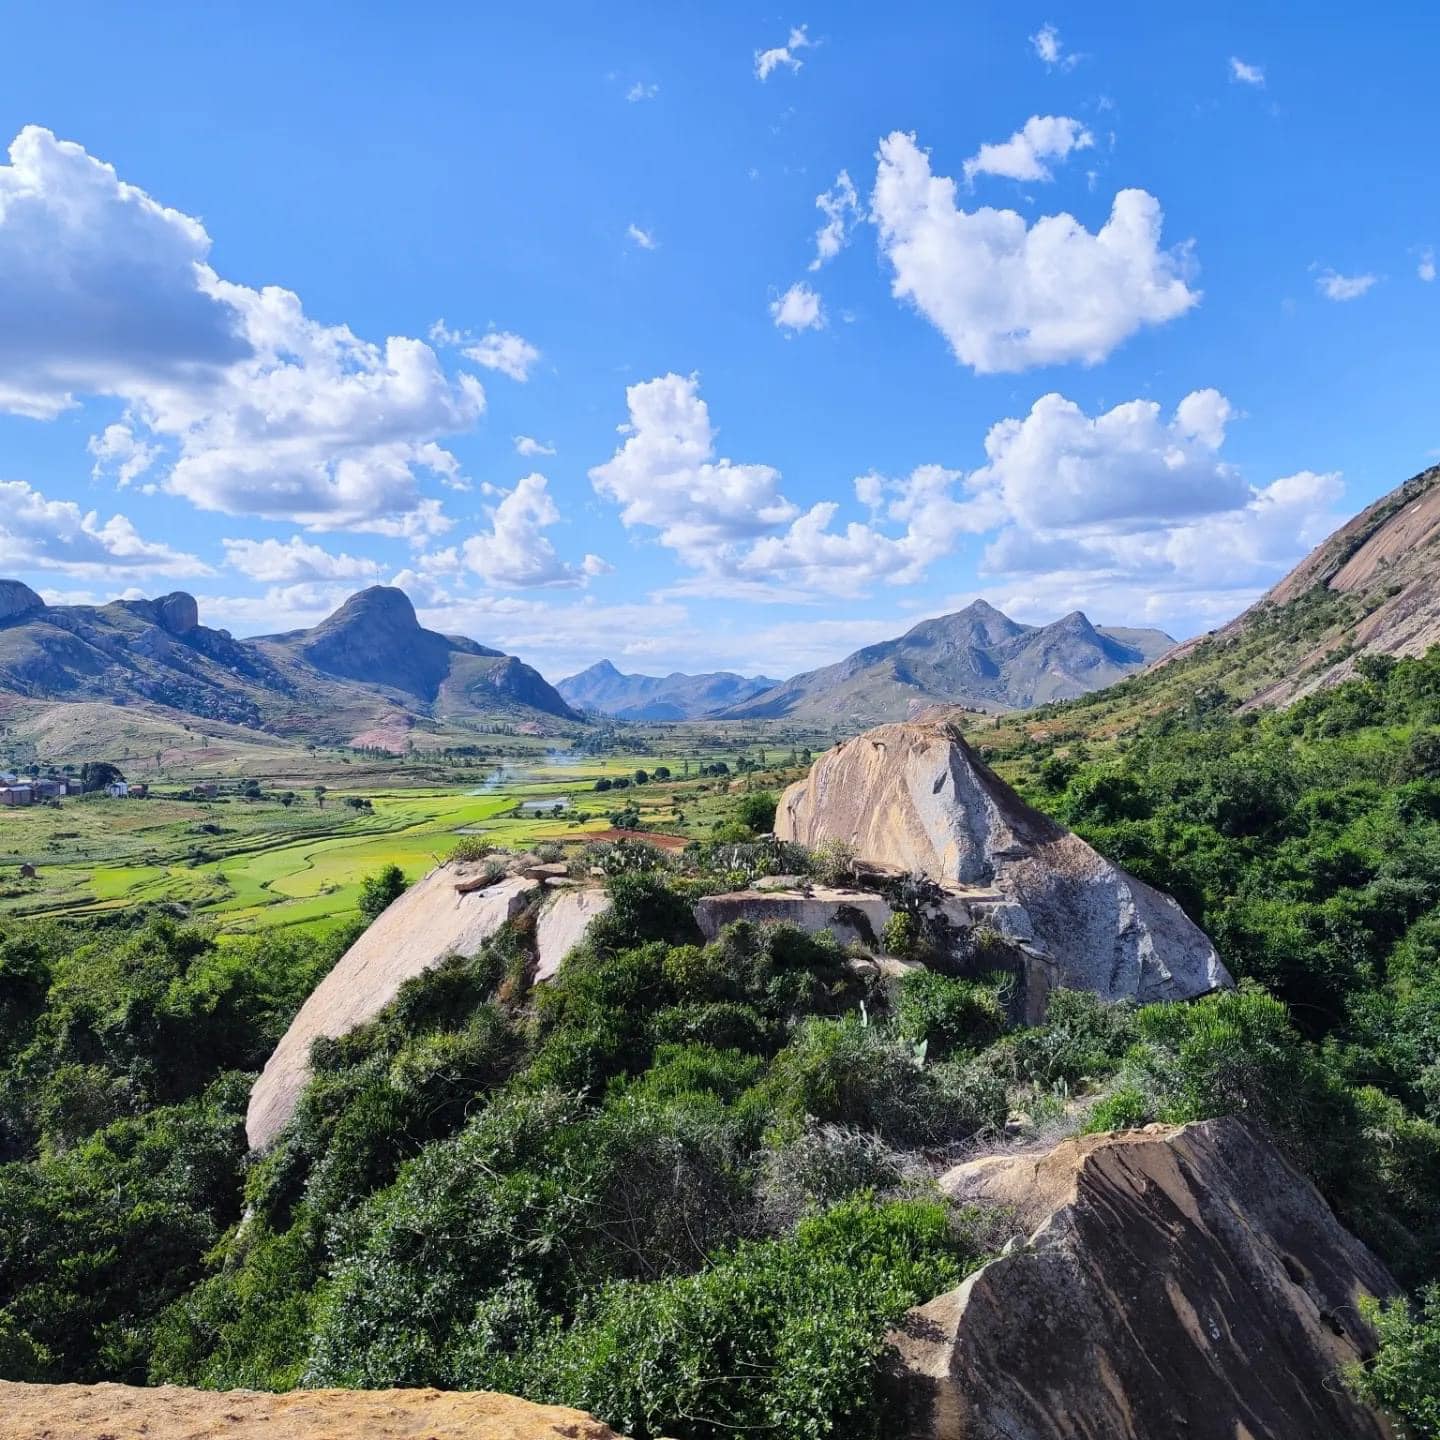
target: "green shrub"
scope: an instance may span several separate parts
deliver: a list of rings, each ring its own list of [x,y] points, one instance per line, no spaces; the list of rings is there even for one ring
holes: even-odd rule
[[[896,1017],[901,1031],[912,1043],[925,1044],[927,1055],[941,1060],[957,1050],[981,1050],[1006,1031],[1006,1014],[999,997],[999,985],[966,981],[928,970],[908,972],[900,981]]]
[[[692,1440],[762,1434],[788,1440],[842,1437],[858,1440],[894,1433],[897,1421],[879,1384],[886,1356],[885,1329],[911,1305],[953,1286],[978,1257],[967,1237],[956,1232],[945,1206],[931,1202],[904,1202],[881,1206],[857,1199],[800,1223],[793,1237],[739,1246],[698,1274],[652,1285],[610,1286],[588,1304],[574,1328],[542,1348],[531,1391],[584,1407],[639,1440],[666,1434]]]
[[[1348,1368],[1346,1378],[1359,1397],[1384,1409],[1404,1427],[1399,1433],[1408,1440],[1431,1440],[1440,1435],[1440,1287],[1430,1286],[1414,1306],[1399,1298],[1383,1306],[1366,1297],[1359,1302],[1363,1317],[1375,1329],[1379,1343],[1378,1352],[1369,1362]]]

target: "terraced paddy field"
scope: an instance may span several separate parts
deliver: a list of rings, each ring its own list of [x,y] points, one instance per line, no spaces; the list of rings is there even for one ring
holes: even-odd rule
[[[610,827],[603,796],[593,794],[595,779],[629,772],[638,760],[552,758],[503,765],[474,785],[325,792],[298,791],[287,806],[276,793],[249,800],[233,794],[205,800],[160,796],[144,799],[68,798],[59,806],[0,810],[0,912],[21,915],[81,914],[151,902],[177,902],[233,931],[274,924],[326,925],[353,915],[362,878],[393,862],[413,881],[443,859],[464,835],[478,835],[512,849],[547,840],[579,840]],[[644,808],[658,815],[667,802],[658,792]],[[35,878],[21,878],[22,865],[34,866]],[[345,803],[351,798],[368,801],[368,809]]]

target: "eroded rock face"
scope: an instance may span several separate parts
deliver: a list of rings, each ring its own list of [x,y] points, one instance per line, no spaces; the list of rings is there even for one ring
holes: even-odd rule
[[[985,1265],[957,1289],[913,1311],[892,1338],[902,1355],[899,1380],[914,1403],[918,1433],[932,1440],[1312,1440],[1381,1440],[1391,1433],[1383,1419],[1348,1395],[1336,1372],[1371,1351],[1373,1340],[1355,1308],[1361,1296],[1390,1296],[1396,1285],[1379,1261],[1340,1225],[1319,1193],[1272,1146],[1235,1118],[1175,1127],[1158,1126],[1067,1141],[1044,1154],[995,1157],[956,1167],[940,1183],[955,1198],[1012,1206],[1030,1237],[1025,1247]]]
[[[434,967],[451,954],[470,956],[525,904],[540,882],[528,876],[512,876],[486,886],[482,864],[451,863],[438,867],[394,901],[362,935],[309,996],[270,1057],[250,1096],[246,1119],[247,1137],[252,1150],[266,1149],[290,1119],[310,1074],[309,1051],[318,1037],[338,1038],[376,1016],[395,996],[403,982]]]
[[[984,890],[1009,903],[991,906],[990,921],[1004,933],[1028,942],[1053,957],[1065,986],[1090,990],[1109,1000],[1132,999],[1142,1003],[1192,997],[1232,983],[1213,946],[1174,901],[1104,859],[1084,841],[1030,807],[976,757],[963,740],[939,723],[881,725],[819,756],[808,777],[786,788],[776,813],[776,836],[812,847],[837,839],[853,846],[861,859],[928,876],[949,888]]]
[[[560,891],[547,901],[536,922],[535,938],[537,961],[534,983],[545,983],[557,974],[564,959],[582,940],[591,923],[610,909],[611,901],[607,894],[597,887]]]
[[[432,1389],[350,1390],[298,1390],[279,1395],[249,1391],[212,1392],[171,1386],[135,1387],[114,1384],[80,1385],[35,1385],[0,1381],[0,1432],[9,1440],[248,1440],[438,1440],[624,1440],[585,1412],[559,1406],[547,1406],[492,1392],[445,1392]]]
[[[703,897],[694,904],[695,921],[707,942],[716,940],[724,927],[741,920],[759,924],[791,924],[809,933],[830,932],[842,946],[856,941],[870,949],[876,947],[893,910],[884,897],[871,892],[818,886],[802,892],[775,892],[757,888]]]
[[[198,606],[194,597],[188,593],[177,591],[158,598],[154,602],[157,620],[164,629],[175,635],[184,635],[196,629],[199,623]]]
[[[43,608],[44,602],[40,595],[21,581],[10,579],[0,579],[0,622],[11,620]]]

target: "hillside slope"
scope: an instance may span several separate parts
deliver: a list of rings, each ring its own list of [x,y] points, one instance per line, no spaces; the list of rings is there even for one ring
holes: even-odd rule
[[[200,623],[196,599],[181,591],[154,599],[118,600],[102,606],[51,605],[18,581],[0,581],[0,694],[31,701],[142,703],[180,717],[261,729],[280,735],[343,742],[368,733],[400,733],[419,720],[512,717],[516,719],[573,721],[578,717],[538,673],[513,657],[461,637],[444,636],[422,628],[404,592],[382,586],[359,592],[315,628],[245,641]]]
[[[1078,610],[1043,628],[1016,622],[981,599],[961,611],[921,622],[899,638],[866,647],[835,664],[796,676],[773,689],[722,712],[725,718],[796,718],[820,722],[849,721],[872,723],[902,720],[929,704],[956,704],[997,713],[1075,697],[1108,685],[1142,668],[1172,646],[1173,640],[1158,630],[1097,628]]]
[[[1440,641],[1440,467],[1432,467],[1407,481],[1338,528],[1262,598],[1223,627],[1175,647],[1140,674],[1063,707],[1003,723],[993,740],[1003,751],[1013,742],[1007,731],[1072,731],[1093,741],[1128,732],[1154,717],[1188,707],[1239,704],[1248,709],[1282,706],[1356,676],[1363,656],[1418,657]]]
[[[584,670],[557,682],[556,689],[570,705],[626,720],[643,721],[674,721],[698,718],[743,702],[782,683],[766,676],[749,677],[726,671],[695,674],[675,672],[662,677],[623,673],[606,658]]]

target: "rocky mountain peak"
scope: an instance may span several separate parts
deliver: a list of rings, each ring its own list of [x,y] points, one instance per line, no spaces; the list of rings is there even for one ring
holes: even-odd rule
[[[178,591],[156,598],[153,603],[158,623],[169,632],[176,635],[183,635],[197,628],[199,623],[198,605],[195,597],[186,592]]]
[[[17,618],[43,608],[45,603],[38,593],[22,582],[12,579],[0,579],[0,622]]]

